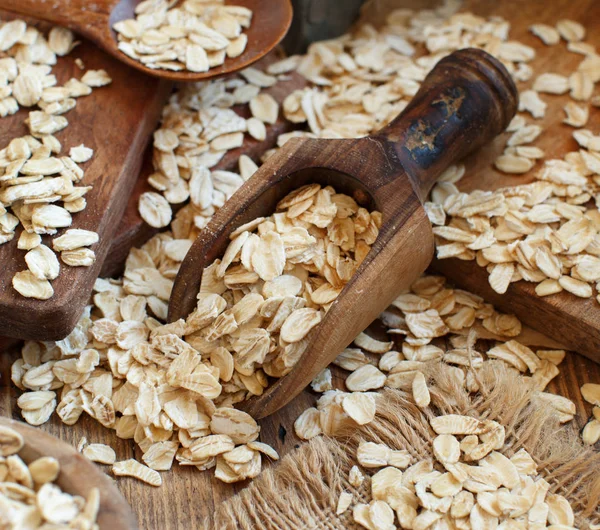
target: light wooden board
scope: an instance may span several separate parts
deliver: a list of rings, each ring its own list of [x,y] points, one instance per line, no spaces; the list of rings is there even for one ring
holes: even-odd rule
[[[600,304],[594,299],[582,299],[564,291],[559,294],[541,298],[534,294],[535,284],[522,281],[512,284],[505,295],[496,294],[489,286],[487,272],[472,262],[449,259],[435,262],[435,268],[459,285],[479,294],[505,311],[516,314],[523,322],[557,340],[566,341],[570,347],[600,363]],[[546,46],[527,30],[534,21],[554,25],[560,18],[569,18],[581,22],[587,29],[587,41],[600,50],[600,2],[593,0],[554,0],[550,3],[539,1],[510,0],[502,2],[471,1],[466,3],[465,8],[483,16],[500,15],[511,22],[510,38],[536,48],[536,58],[530,63],[534,70],[540,72],[549,71],[568,76],[576,69],[583,56],[567,51],[565,41],[555,46]],[[514,176],[503,174],[492,167],[493,161],[503,150],[509,134],[505,134],[480,152],[469,157],[466,161],[466,175],[457,185],[463,192],[478,189],[490,190],[530,182],[533,174],[526,176]],[[548,105],[545,118],[536,121],[527,113],[527,122],[541,125],[545,132],[532,144],[544,149],[547,158],[562,158],[567,152],[579,150],[579,146],[572,137],[573,127],[561,123],[565,116],[563,106],[572,99],[567,95],[561,96],[542,94],[542,98]],[[600,133],[600,109],[591,108],[589,123],[585,126],[596,134]],[[520,83],[520,91],[531,85]],[[534,170],[542,167],[542,162],[538,162]],[[600,90],[597,85],[594,94],[600,94]]]
[[[170,85],[132,70],[84,40],[70,55],[59,60],[53,71],[60,86],[73,77],[80,78],[84,74],[74,63],[74,58],[81,58],[87,69],[105,69],[113,79],[112,84],[95,90],[87,97],[78,98],[76,107],[65,115],[70,125],[55,135],[62,144],[62,155],[68,154],[69,149],[82,143],[95,150],[94,157],[82,166],[86,174],[80,185],[94,186],[86,197],[88,205],[85,211],[73,215],[72,227],[90,230],[99,233],[100,242],[92,247],[98,257],[92,267],[68,267],[62,263],[60,276],[52,282],[55,293],[50,300],[42,301],[24,298],[12,288],[11,281],[15,273],[26,269],[24,258],[25,252],[16,248],[20,229],[13,241],[0,246],[0,262],[2,266],[0,277],[0,327],[2,334],[14,337],[49,340],[64,337],[73,328],[89,298],[92,287],[109,249],[113,234],[120,220],[140,168],[143,153],[170,89]],[[0,146],[5,147],[13,137],[24,135],[28,132],[23,122],[30,109],[24,108],[14,115],[0,120]],[[44,243],[50,246],[51,237],[45,235]],[[12,18],[0,12],[0,19]]]

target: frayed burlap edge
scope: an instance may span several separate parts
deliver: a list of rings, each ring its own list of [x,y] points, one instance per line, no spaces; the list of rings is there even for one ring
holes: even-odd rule
[[[335,514],[338,497],[343,489],[354,494],[354,502],[370,502],[370,485],[368,477],[357,490],[347,482],[349,469],[355,464],[356,449],[360,440],[383,443],[394,449],[407,449],[416,460],[432,459],[431,444],[434,435],[429,426],[429,418],[448,413],[465,414],[482,419],[493,419],[506,427],[506,445],[502,452],[508,456],[524,447],[537,462],[539,472],[551,485],[550,491],[567,497],[576,515],[576,526],[584,530],[600,522],[600,454],[582,444],[579,434],[573,426],[560,426],[555,411],[538,397],[532,381],[499,362],[492,361],[477,371],[481,391],[471,396],[454,377],[452,368],[442,363],[430,363],[427,372],[432,400],[431,406],[423,412],[414,403],[410,395],[398,390],[386,389],[378,401],[377,417],[372,423],[347,436],[336,439],[317,437],[283,458],[279,464],[266,471],[247,488],[218,507],[212,522],[206,528],[255,530],[308,529],[339,530],[357,527],[352,519],[351,510],[340,516]]]

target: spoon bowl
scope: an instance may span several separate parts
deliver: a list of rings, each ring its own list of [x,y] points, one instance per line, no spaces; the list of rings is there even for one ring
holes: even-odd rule
[[[466,49],[453,53],[440,61],[425,79],[419,91],[402,113],[378,133],[360,139],[326,140],[304,138],[290,140],[257,171],[216,214],[191,247],[177,275],[169,304],[169,321],[185,318],[194,310],[203,269],[222,256],[229,242],[229,234],[239,226],[256,218],[273,214],[278,201],[294,189],[313,182],[334,186],[335,190],[352,196],[358,203],[379,210],[383,218],[378,237],[369,253],[318,325],[307,335],[308,345],[299,361],[288,374],[277,380],[262,394],[239,405],[257,419],[271,414],[289,402],[398,296],[425,270],[433,256],[434,242],[430,223],[422,204],[439,175],[450,165],[490,140],[504,130],[516,112],[518,97],[515,85],[503,65],[489,54],[477,49]]]
[[[134,530],[138,528],[135,517],[128,504],[110,478],[94,464],[82,455],[72,446],[44,432],[39,428],[35,428],[21,422],[0,416],[0,426],[9,427],[22,435],[25,443],[22,449],[18,453],[24,462],[28,464],[41,457],[47,456],[56,458],[60,465],[60,473],[55,483],[65,492],[87,498],[91,489],[98,488],[100,495],[100,506],[97,523],[101,529],[122,530]]]
[[[222,65],[210,69],[206,72],[175,71],[149,68],[142,63],[129,57],[118,49],[117,33],[111,28],[116,22],[134,17],[135,7],[141,0],[54,0],[50,2],[43,0],[0,0],[0,8],[20,15],[43,20],[69,28],[87,38],[105,51],[128,65],[149,75],[176,81],[196,82],[223,76],[244,69],[262,58],[282,40],[290,26],[292,18],[291,0],[227,0],[226,4],[247,7],[253,11],[252,24],[244,32],[248,37],[248,43],[245,50],[240,56],[226,59]]]

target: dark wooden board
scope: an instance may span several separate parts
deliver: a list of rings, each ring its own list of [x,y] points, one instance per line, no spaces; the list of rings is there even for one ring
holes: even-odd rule
[[[130,248],[141,245],[157,232],[143,221],[138,212],[138,203],[140,195],[147,191],[154,191],[147,181],[148,176],[154,171],[152,165],[152,149],[148,148],[141,172],[128,201],[126,209],[112,242],[112,247],[104,263],[101,273],[103,277],[114,276],[120,273]],[[243,146],[226,153],[222,160],[213,169],[238,171],[238,160],[243,153],[257,161],[264,152],[275,146],[279,135],[297,128],[299,126],[284,119],[281,111],[278,120],[272,125],[267,125],[267,138],[263,141],[258,141],[245,133]],[[303,77],[294,72],[271,87],[262,91],[270,94],[281,105],[286,96],[297,89],[303,88],[307,83]],[[283,57],[281,50],[276,49],[256,64],[256,68],[262,69]],[[241,116],[248,119],[251,115],[248,104],[236,105],[233,109]]]
[[[511,284],[506,294],[500,296],[489,287],[487,271],[472,262],[450,259],[434,261],[434,268],[459,285],[481,295],[505,311],[516,314],[523,322],[557,340],[566,341],[568,346],[595,361],[600,363],[600,304],[594,299],[582,299],[565,291],[555,295],[541,298],[534,293],[535,284],[522,281]],[[497,15],[511,21],[510,37],[536,49],[536,58],[530,63],[536,73],[547,71],[569,76],[584,57],[567,51],[565,41],[555,46],[546,46],[528,31],[530,24],[539,22],[553,25],[562,18],[573,19],[583,24],[587,30],[586,41],[600,49],[600,2],[593,0],[554,0],[550,3],[539,1],[510,0],[502,2],[485,2],[474,0],[465,3],[464,10],[484,16]],[[490,190],[527,183],[533,180],[533,172],[525,176],[506,175],[492,167],[493,161],[503,151],[508,133],[466,160],[466,175],[457,185],[463,192],[478,189]],[[570,151],[576,151],[580,148],[572,137],[573,127],[561,123],[565,116],[563,106],[572,99],[567,95],[562,96],[541,94],[541,98],[548,103],[545,119],[537,120],[525,113],[528,122],[543,126],[543,134],[532,144],[545,150],[546,159],[561,158]],[[600,131],[600,109],[591,107],[587,127],[597,135]],[[520,91],[530,86],[532,81],[527,84],[519,83]],[[533,171],[543,166],[539,161]],[[600,94],[597,86],[594,94]]]
[[[44,301],[24,298],[13,289],[11,282],[15,272],[27,269],[24,259],[25,251],[17,250],[17,241],[20,230],[14,240],[0,247],[0,261],[3,269],[0,278],[0,328],[3,334],[12,337],[49,340],[62,338],[73,328],[89,298],[91,289],[109,249],[112,238],[127,203],[127,199],[138,175],[144,151],[170,89],[170,83],[159,81],[132,70],[84,40],[69,56],[60,59],[53,70],[60,85],[72,77],[81,78],[83,72],[74,63],[74,58],[81,58],[87,69],[105,69],[113,79],[110,85],[94,90],[90,96],[78,98],[76,107],[65,115],[70,125],[56,134],[63,147],[62,154],[68,154],[69,149],[82,143],[95,150],[93,158],[82,166],[85,170],[85,176],[81,184],[94,186],[86,197],[88,205],[85,211],[73,215],[72,227],[96,231],[100,237],[100,242],[92,247],[97,257],[94,266],[73,268],[62,264],[60,276],[52,282],[55,293],[51,299]],[[20,109],[17,114],[0,120],[0,146],[5,147],[12,138],[26,134],[27,130],[23,122],[30,109]],[[51,238],[45,235],[43,242],[51,247]],[[2,20],[10,17],[0,12]]]

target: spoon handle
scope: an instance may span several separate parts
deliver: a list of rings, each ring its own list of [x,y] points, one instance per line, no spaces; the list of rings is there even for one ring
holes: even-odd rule
[[[416,95],[402,113],[374,136],[383,143],[387,152],[401,165],[408,175],[419,198],[423,202],[441,172],[454,163],[491,140],[506,128],[514,115],[518,105],[518,93],[514,83],[505,67],[496,59],[484,51],[473,48],[468,48],[453,53],[440,60],[425,79]]]
[[[110,14],[118,0],[54,0],[50,1],[42,0],[1,0],[0,8],[24,16],[46,21],[72,29],[88,37],[92,38],[96,35],[107,32]]]

